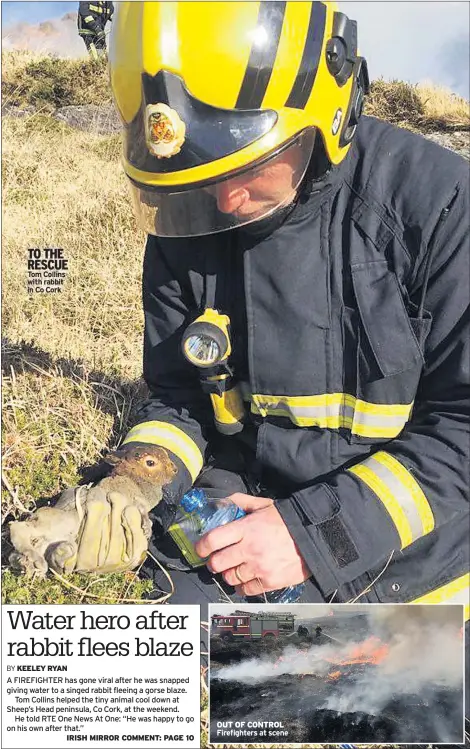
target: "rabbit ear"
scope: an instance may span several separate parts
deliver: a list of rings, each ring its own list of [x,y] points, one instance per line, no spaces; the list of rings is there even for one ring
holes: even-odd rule
[[[121,462],[122,458],[123,457],[116,452],[111,452],[109,453],[103,457],[103,460],[107,463],[112,465],[116,465]]]
[[[131,444],[122,445],[116,449],[109,452],[103,458],[104,461],[112,465],[116,465],[126,458],[132,458],[139,457],[138,449],[135,445],[131,443]]]

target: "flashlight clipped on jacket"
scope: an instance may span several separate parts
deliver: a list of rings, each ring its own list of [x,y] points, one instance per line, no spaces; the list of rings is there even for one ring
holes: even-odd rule
[[[223,434],[230,435],[240,432],[243,428],[245,409],[240,388],[236,383],[227,362],[232,350],[229,331],[230,318],[208,307],[194,322],[190,324],[183,335],[182,344],[183,354],[187,360],[199,369],[200,380],[203,391],[209,394],[212,404],[216,428]]]

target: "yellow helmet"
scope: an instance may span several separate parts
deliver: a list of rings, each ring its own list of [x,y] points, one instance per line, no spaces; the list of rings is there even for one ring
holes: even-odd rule
[[[336,165],[344,159],[356,129],[368,83],[366,60],[358,55],[356,23],[337,10],[336,2],[279,2],[270,0],[258,2],[119,2],[114,18],[109,51],[110,78],[116,106],[124,123],[124,169],[134,188],[135,207],[144,229],[160,236],[185,236],[211,233],[259,220],[290,201],[304,177],[312,154],[315,134],[320,132],[329,161]],[[292,173],[285,196],[280,190],[256,210],[222,212],[217,191],[222,183],[225,189],[266,176],[266,169],[287,163]]]

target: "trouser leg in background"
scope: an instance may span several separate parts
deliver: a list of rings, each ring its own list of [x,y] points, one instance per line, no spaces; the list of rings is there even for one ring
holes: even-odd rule
[[[94,43],[99,55],[103,54],[106,50],[106,36],[102,36],[98,38],[95,38]]]
[[[98,59],[99,54],[96,43],[96,39],[95,35],[91,32],[85,34],[83,33],[80,34],[85,44],[90,57],[94,59]]]
[[[78,21],[78,33],[83,40],[90,56],[94,59],[98,59],[106,50],[106,39],[105,35],[98,37],[96,28],[90,28],[79,16]],[[104,27],[99,30],[104,32]]]

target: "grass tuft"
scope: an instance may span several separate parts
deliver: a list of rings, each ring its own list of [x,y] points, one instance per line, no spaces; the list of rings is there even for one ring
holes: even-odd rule
[[[422,84],[416,85],[397,80],[387,81],[380,79],[372,82],[370,93],[365,102],[365,113],[385,120],[395,125],[409,129],[426,132],[432,130],[448,131],[458,129],[470,129],[470,107],[469,102],[444,88],[428,84]]]
[[[50,112],[57,108],[72,105],[108,103],[112,100],[107,70],[107,62],[106,58],[77,60],[60,58],[52,55],[39,57],[16,51],[3,53],[2,84],[3,105],[23,107],[31,106],[46,112]]]
[[[152,582],[148,580],[141,580],[131,572],[119,573],[112,573],[105,575],[89,575],[74,573],[66,579],[76,587],[76,591],[64,586],[61,581],[48,577],[41,579],[15,575],[9,568],[2,575],[2,603],[14,604],[96,604],[101,602],[99,597],[103,597],[103,603],[127,603],[121,599],[141,599],[146,595],[152,592]]]

